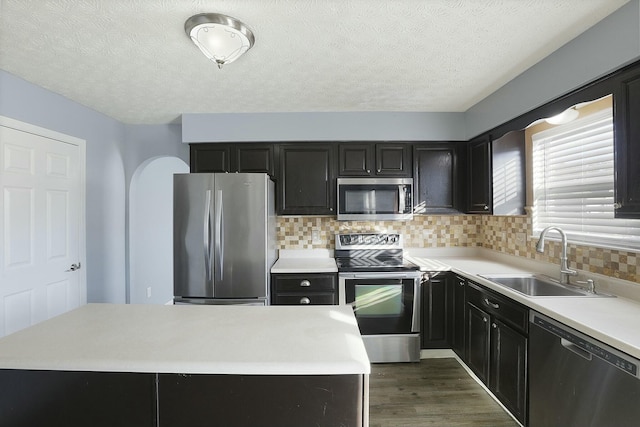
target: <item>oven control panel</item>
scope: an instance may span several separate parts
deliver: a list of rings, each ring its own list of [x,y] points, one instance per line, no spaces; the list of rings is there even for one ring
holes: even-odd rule
[[[402,235],[395,233],[357,233],[355,234],[340,234],[336,235],[336,249],[353,249],[364,248],[371,249],[375,248],[380,249],[402,249]]]

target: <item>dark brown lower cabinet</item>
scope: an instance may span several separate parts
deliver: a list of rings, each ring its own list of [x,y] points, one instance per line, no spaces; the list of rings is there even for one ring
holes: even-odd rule
[[[422,320],[421,327],[421,348],[425,349],[450,348],[451,322],[451,306],[452,290],[450,284],[450,276],[448,272],[432,272],[430,273],[424,273],[421,285],[422,296],[421,307]]]
[[[528,331],[528,309],[514,301],[483,288],[469,281],[466,288],[467,314],[466,363],[476,375],[514,416],[526,426],[527,408],[527,361]]]
[[[451,283],[453,298],[451,302],[451,319],[452,324],[451,331],[451,347],[460,358],[464,360],[465,358],[465,336],[466,314],[466,299],[465,297],[466,281],[465,277],[454,275],[451,279]]]
[[[37,426],[60,427],[234,427],[277,426],[281,427],[324,426],[364,427],[369,411],[364,406],[367,383],[362,375],[206,375],[104,372],[42,371],[36,370],[0,370],[0,426],[5,427],[32,427]]]
[[[468,322],[467,339],[466,363],[473,371],[483,383],[487,384],[489,372],[490,348],[490,316],[485,312],[469,302],[468,306],[467,317]]]
[[[363,427],[363,403],[364,383],[362,375],[307,375],[303,376],[225,375],[194,375],[160,374],[159,379],[159,427],[201,427],[205,426],[238,427],[272,426],[285,427],[316,426],[323,427]]]
[[[283,274],[271,274],[271,305],[334,305],[338,304],[338,283],[337,274],[333,273],[285,273]]]
[[[527,378],[526,374],[527,356],[527,337],[516,331],[512,328],[495,318],[491,325],[491,334],[490,341],[492,345],[491,352],[489,387],[496,396],[510,411],[519,421],[524,422],[526,410]]]
[[[0,370],[0,425],[4,427],[32,427],[37,426],[60,427],[156,427],[156,417],[155,374],[106,372],[81,372],[25,370]]]

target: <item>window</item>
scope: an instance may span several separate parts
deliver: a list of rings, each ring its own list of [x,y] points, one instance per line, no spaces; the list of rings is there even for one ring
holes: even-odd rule
[[[592,244],[600,246],[640,249],[640,220],[614,219],[614,167],[613,122],[612,109],[608,108],[570,123],[558,126],[532,135],[533,149],[533,233],[537,236],[546,227],[552,225],[562,228],[572,242]]]

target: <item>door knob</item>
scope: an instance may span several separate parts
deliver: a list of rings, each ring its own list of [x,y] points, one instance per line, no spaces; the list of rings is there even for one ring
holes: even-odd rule
[[[75,263],[70,266],[70,269],[66,270],[67,271],[75,271],[80,269],[81,268],[81,264],[79,261],[76,265]]]

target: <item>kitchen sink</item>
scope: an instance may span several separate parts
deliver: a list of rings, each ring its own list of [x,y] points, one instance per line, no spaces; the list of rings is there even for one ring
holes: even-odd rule
[[[499,285],[503,286],[531,297],[554,296],[577,297],[577,296],[586,297],[610,297],[610,295],[589,292],[576,286],[568,285],[564,285],[547,276],[531,274],[521,274],[517,275],[478,275]]]

